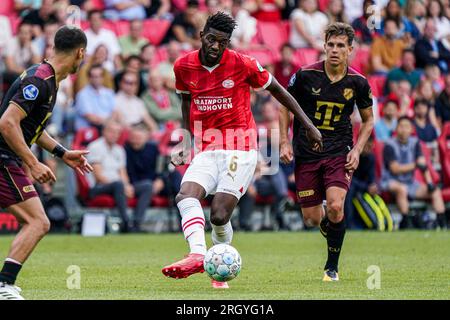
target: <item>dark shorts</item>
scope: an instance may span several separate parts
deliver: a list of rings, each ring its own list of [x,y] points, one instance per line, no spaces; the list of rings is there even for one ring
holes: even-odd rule
[[[31,181],[24,171],[22,167],[18,165],[15,161],[5,160],[0,160],[0,208],[7,208],[12,205],[19,203],[34,197],[39,197]]]
[[[302,163],[298,161],[296,162],[295,175],[297,194],[301,207],[307,208],[322,204],[326,197],[326,190],[331,187],[337,187],[342,188],[348,191],[352,177],[352,173],[345,169],[346,159],[346,155],[319,160],[320,161],[314,162]]]

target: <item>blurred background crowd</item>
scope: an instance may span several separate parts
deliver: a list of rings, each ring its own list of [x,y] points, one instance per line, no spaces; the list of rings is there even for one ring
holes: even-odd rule
[[[177,193],[184,169],[169,166],[170,133],[181,125],[180,99],[175,92],[174,61],[183,54],[200,47],[199,33],[209,15],[221,10],[235,17],[238,25],[231,39],[231,47],[240,52],[253,56],[286,87],[292,75],[302,66],[323,58],[323,31],[329,23],[338,21],[351,24],[357,33],[350,65],[368,78],[374,97],[375,128],[373,137],[364,152],[346,206],[348,226],[352,228],[364,228],[350,200],[358,193],[380,194],[400,215],[407,216],[417,207],[422,216],[429,211],[440,216],[450,200],[450,0],[138,0],[1,0],[0,8],[0,96],[4,94],[15,79],[27,68],[51,56],[53,36],[60,25],[68,23],[77,24],[85,31],[88,39],[87,56],[77,75],[68,78],[61,83],[48,132],[68,146],[91,149],[90,160],[95,162],[95,174],[85,177],[62,173],[60,192],[65,195],[65,206],[69,211],[75,206],[85,208],[115,208],[122,220],[129,221],[129,227],[121,231],[141,231],[149,208],[173,208],[173,196]],[[281,229],[291,228],[284,214],[290,210],[297,210],[293,164],[284,166],[274,175],[264,175],[268,163],[262,159],[259,163],[252,184],[240,203],[236,228],[252,230],[251,216],[258,206],[267,206],[271,217],[262,228]],[[270,130],[278,128],[278,103],[266,92],[252,92],[252,106],[260,137],[270,142]],[[58,163],[40,150],[35,149],[41,159],[58,171]],[[48,200],[55,192],[55,185],[40,186],[41,195]],[[402,227],[423,227],[419,220],[403,219]],[[385,186],[385,176],[399,181],[394,189]],[[361,120],[354,117],[355,138]],[[400,163],[404,166],[399,169],[392,163]]]

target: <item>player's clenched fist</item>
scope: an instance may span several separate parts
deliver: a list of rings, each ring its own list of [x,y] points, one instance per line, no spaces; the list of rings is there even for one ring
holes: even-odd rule
[[[41,184],[51,181],[56,182],[56,178],[51,169],[42,163],[38,162],[36,164],[30,167],[32,177]]]

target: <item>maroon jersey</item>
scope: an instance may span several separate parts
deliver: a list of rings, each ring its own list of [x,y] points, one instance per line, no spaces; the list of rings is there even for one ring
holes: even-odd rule
[[[178,93],[191,94],[190,121],[190,127],[195,139],[197,148],[201,151],[218,149],[233,150],[249,150],[257,148],[256,133],[256,125],[251,111],[250,98],[250,87],[261,90],[267,88],[272,80],[271,74],[263,68],[254,58],[226,49],[219,64],[212,67],[203,66],[200,61],[198,49],[180,58],[175,62],[174,69],[176,80],[176,88]]]
[[[11,105],[20,109],[26,116],[21,122],[21,127],[25,141],[29,147],[39,138],[44,130],[51,115],[56,100],[57,90],[57,86],[55,78],[55,72],[52,66],[45,61],[38,65],[34,65],[22,73],[22,74],[12,85],[4,97],[0,107],[0,118],[4,114],[7,109]],[[0,157],[14,159],[20,161],[19,157],[14,153],[0,133]]]

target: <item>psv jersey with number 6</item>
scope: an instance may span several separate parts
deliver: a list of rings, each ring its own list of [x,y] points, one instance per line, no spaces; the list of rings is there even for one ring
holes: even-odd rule
[[[288,90],[299,103],[306,114],[320,131],[323,138],[323,149],[320,153],[313,151],[309,146],[305,130],[301,125],[298,120],[294,119],[294,129],[293,146],[295,157],[304,162],[311,162],[326,158],[348,154],[353,145],[353,131],[350,117],[354,110],[355,102],[359,109],[372,107],[372,94],[367,79],[349,66],[346,74],[340,81],[332,82],[327,75],[324,66],[324,61],[319,62],[302,68],[293,75],[288,86]]]
[[[175,62],[174,71],[176,78],[176,92],[191,95],[190,119],[191,131],[194,135],[197,148],[201,150],[240,150],[247,151],[257,148],[256,127],[250,104],[250,87],[262,90],[267,88],[272,80],[271,74],[263,68],[254,58],[240,54],[232,50],[226,49],[219,64],[210,68],[202,65],[199,56],[199,50],[194,51],[179,59]]]
[[[29,147],[39,138],[45,128],[50,117],[56,100],[57,88],[54,68],[44,60],[41,64],[35,65],[24,71],[20,77],[16,79],[4,97],[0,107],[0,117],[4,114],[8,107],[13,104],[23,112],[26,116],[21,122],[21,128],[25,141]],[[19,157],[10,148],[0,133],[0,155],[6,156],[14,160],[20,161]]]

